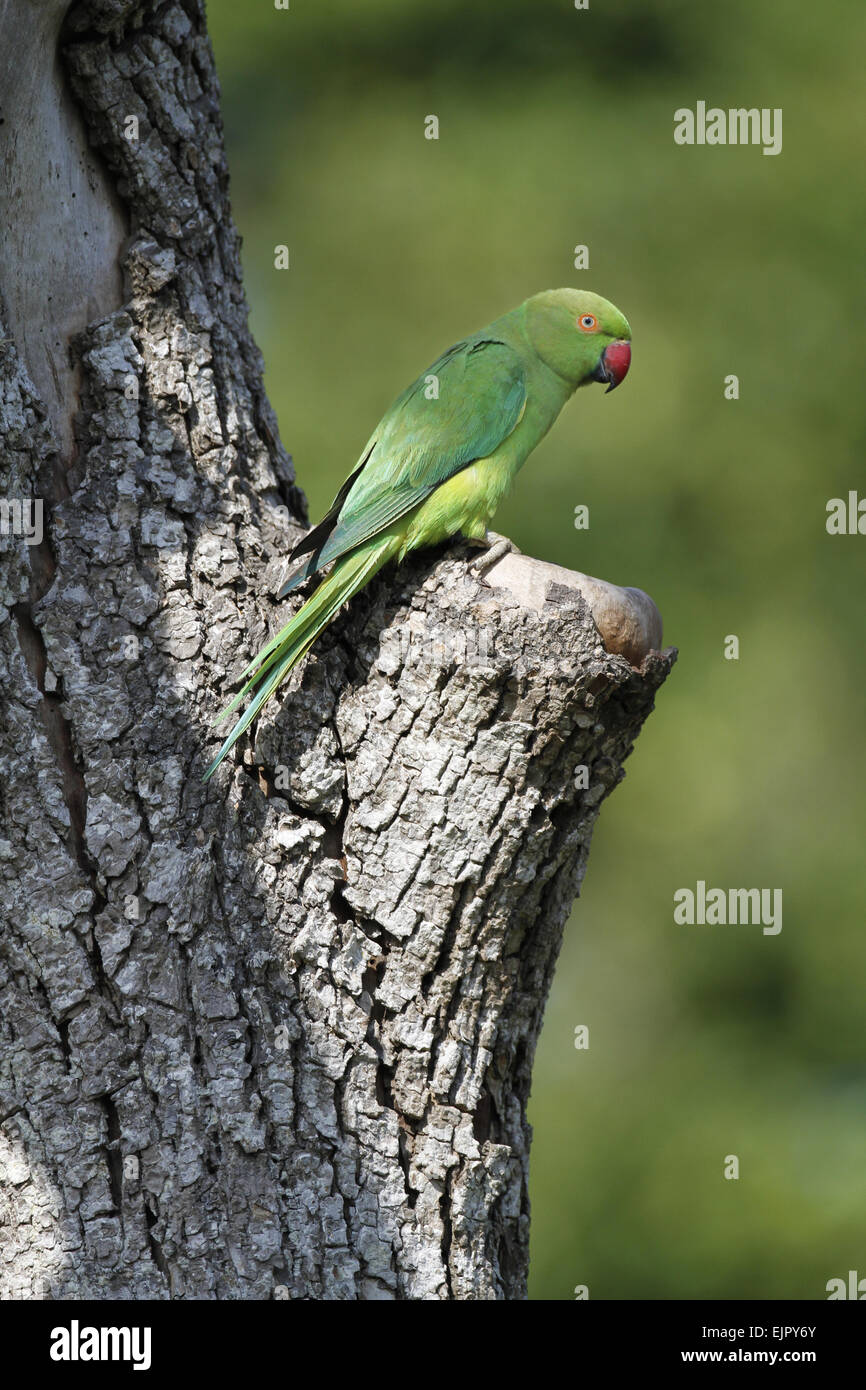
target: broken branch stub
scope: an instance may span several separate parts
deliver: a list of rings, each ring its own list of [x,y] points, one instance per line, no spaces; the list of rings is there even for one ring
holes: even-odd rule
[[[542,612],[546,603],[553,600],[555,586],[581,594],[588,605],[607,652],[622,655],[634,667],[639,667],[649,653],[662,651],[662,616],[651,598],[640,589],[624,587],[514,552],[506,555],[488,571],[486,577],[491,586],[508,588],[524,605]]]

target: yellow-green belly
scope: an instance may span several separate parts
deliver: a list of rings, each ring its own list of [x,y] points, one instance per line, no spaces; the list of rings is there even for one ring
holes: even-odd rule
[[[512,482],[513,471],[498,452],[471,464],[440,485],[404,522],[406,529],[400,558],[413,549],[437,544],[460,532],[470,539],[482,539],[495,509]]]

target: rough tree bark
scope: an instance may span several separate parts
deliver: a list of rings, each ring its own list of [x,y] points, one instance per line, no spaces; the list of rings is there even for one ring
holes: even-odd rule
[[[420,557],[374,584],[341,619],[259,729],[256,743],[203,788],[199,776],[214,746],[208,723],[277,617],[272,595],[306,514],[262,386],[260,357],[250,337],[227,186],[214,68],[200,1],[88,0],[71,6],[0,4],[0,45],[6,56],[0,145],[11,218],[0,247],[3,569],[0,577],[1,805],[0,1291],[5,1297],[479,1299],[524,1297],[528,1238],[526,1106],[533,1053],[564,921],[582,878],[593,824],[670,666],[651,605],[634,592],[606,591],[612,632],[630,617],[632,634],[606,651],[577,577],[510,555],[481,585],[468,573],[465,547]],[[45,499],[45,536],[24,538],[14,501]]]

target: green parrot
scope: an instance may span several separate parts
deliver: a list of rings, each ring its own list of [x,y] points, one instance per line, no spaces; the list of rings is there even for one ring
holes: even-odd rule
[[[529,454],[547,433],[576,388],[592,382],[607,383],[609,391],[621,383],[630,366],[630,327],[622,313],[607,300],[589,292],[566,288],[539,293],[446,351],[396,399],[383,417],[323,520],[296,545],[289,560],[309,556],[280,590],[280,599],[333,561],[333,568],[289,622],[268,642],[243,673],[244,686],[216,722],[229,716],[251,692],[253,697],[204,775],[206,781],[269,699],[345,603],[393,558],[399,562],[415,548],[434,545],[460,533],[471,540],[483,540],[495,509]]]

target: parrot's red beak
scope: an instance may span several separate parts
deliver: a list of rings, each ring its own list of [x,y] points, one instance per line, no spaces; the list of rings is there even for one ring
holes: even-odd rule
[[[609,345],[602,353],[595,376],[597,380],[607,382],[607,392],[611,391],[623,381],[629,370],[631,358],[631,350],[630,343],[626,341],[618,341]]]

